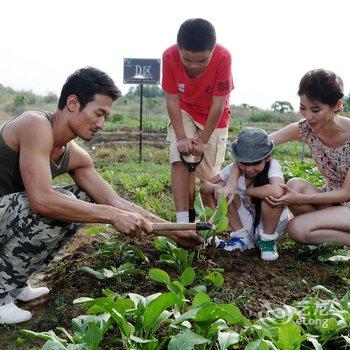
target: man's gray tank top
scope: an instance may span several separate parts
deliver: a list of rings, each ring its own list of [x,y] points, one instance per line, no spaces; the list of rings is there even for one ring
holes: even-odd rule
[[[18,117],[22,113],[7,122],[1,127],[0,134],[0,197],[12,193],[25,191],[19,165],[19,153],[10,148],[5,142],[2,135],[5,126],[14,119]],[[70,149],[70,144],[68,143],[65,148],[65,151],[58,166],[51,159],[50,165],[51,169],[52,179],[62,174],[67,172],[68,168]],[[53,120],[53,114],[45,111],[39,111],[49,120],[52,126]]]

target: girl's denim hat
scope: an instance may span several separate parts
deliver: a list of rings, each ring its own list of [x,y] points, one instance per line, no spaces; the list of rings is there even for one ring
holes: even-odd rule
[[[238,135],[237,139],[231,143],[230,149],[231,153],[236,160],[240,162],[247,163],[253,163],[262,160],[267,157],[271,154],[274,147],[274,145],[272,141],[268,139],[268,135],[267,132],[259,128],[248,127],[243,129]]]

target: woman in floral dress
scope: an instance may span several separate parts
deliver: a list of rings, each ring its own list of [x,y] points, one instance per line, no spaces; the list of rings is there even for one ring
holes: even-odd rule
[[[317,188],[303,179],[297,178],[290,179],[286,185],[281,185],[286,193],[278,198],[270,197],[268,200],[272,206],[288,206],[294,216],[289,222],[286,229],[294,240],[306,244],[319,244],[326,241],[330,241],[342,245],[350,245],[350,119],[339,115],[342,109],[343,85],[341,78],[332,72],[320,69],[307,72],[300,82],[298,93],[300,100],[300,112],[304,119],[299,122],[291,124],[274,133],[270,136],[276,145],[290,141],[297,140],[305,142],[309,147],[313,158],[318,168],[323,175],[326,183],[323,188]]]

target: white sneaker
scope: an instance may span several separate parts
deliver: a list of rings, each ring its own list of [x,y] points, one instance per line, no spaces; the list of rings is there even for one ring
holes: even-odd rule
[[[18,308],[12,300],[12,299],[9,295],[8,297],[10,302],[0,307],[0,324],[14,324],[28,321],[32,318],[32,314],[28,311]]]
[[[277,237],[277,234],[271,235],[260,234],[260,237],[258,241],[258,245],[261,251],[261,258],[264,260],[275,260],[279,257],[277,249],[277,245],[275,237]]]
[[[211,245],[217,247],[215,248],[222,247],[219,245],[223,243],[220,242],[226,243],[221,239],[219,238],[215,235],[207,239],[207,244]]]
[[[234,237],[230,237],[228,241],[226,241],[226,246],[225,244],[224,250],[231,251],[237,249],[241,251],[242,252],[249,249],[251,249],[255,246],[252,246],[250,240],[245,237],[237,236],[232,236]]]
[[[241,251],[241,252],[255,247],[254,241],[249,237],[248,232],[244,229],[243,229],[230,233],[230,237],[226,242],[225,246],[223,248],[228,251],[231,251],[237,249]]]
[[[30,286],[26,286],[28,287],[20,288],[16,289],[12,291],[10,291],[10,295],[14,297],[16,299],[22,301],[29,301],[34,299],[39,298],[49,293],[50,291],[47,287],[43,287],[33,288]]]

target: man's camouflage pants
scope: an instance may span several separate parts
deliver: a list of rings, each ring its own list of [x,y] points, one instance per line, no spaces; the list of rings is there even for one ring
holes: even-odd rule
[[[69,223],[46,218],[40,216],[32,213],[26,192],[19,192],[0,197],[0,294],[9,292],[14,289],[23,287],[32,273],[39,270],[48,264],[57,254],[62,247],[77,230],[83,225],[79,223]],[[76,185],[69,185],[67,186],[56,186],[54,190],[69,196],[85,201],[91,202],[91,198]]]

